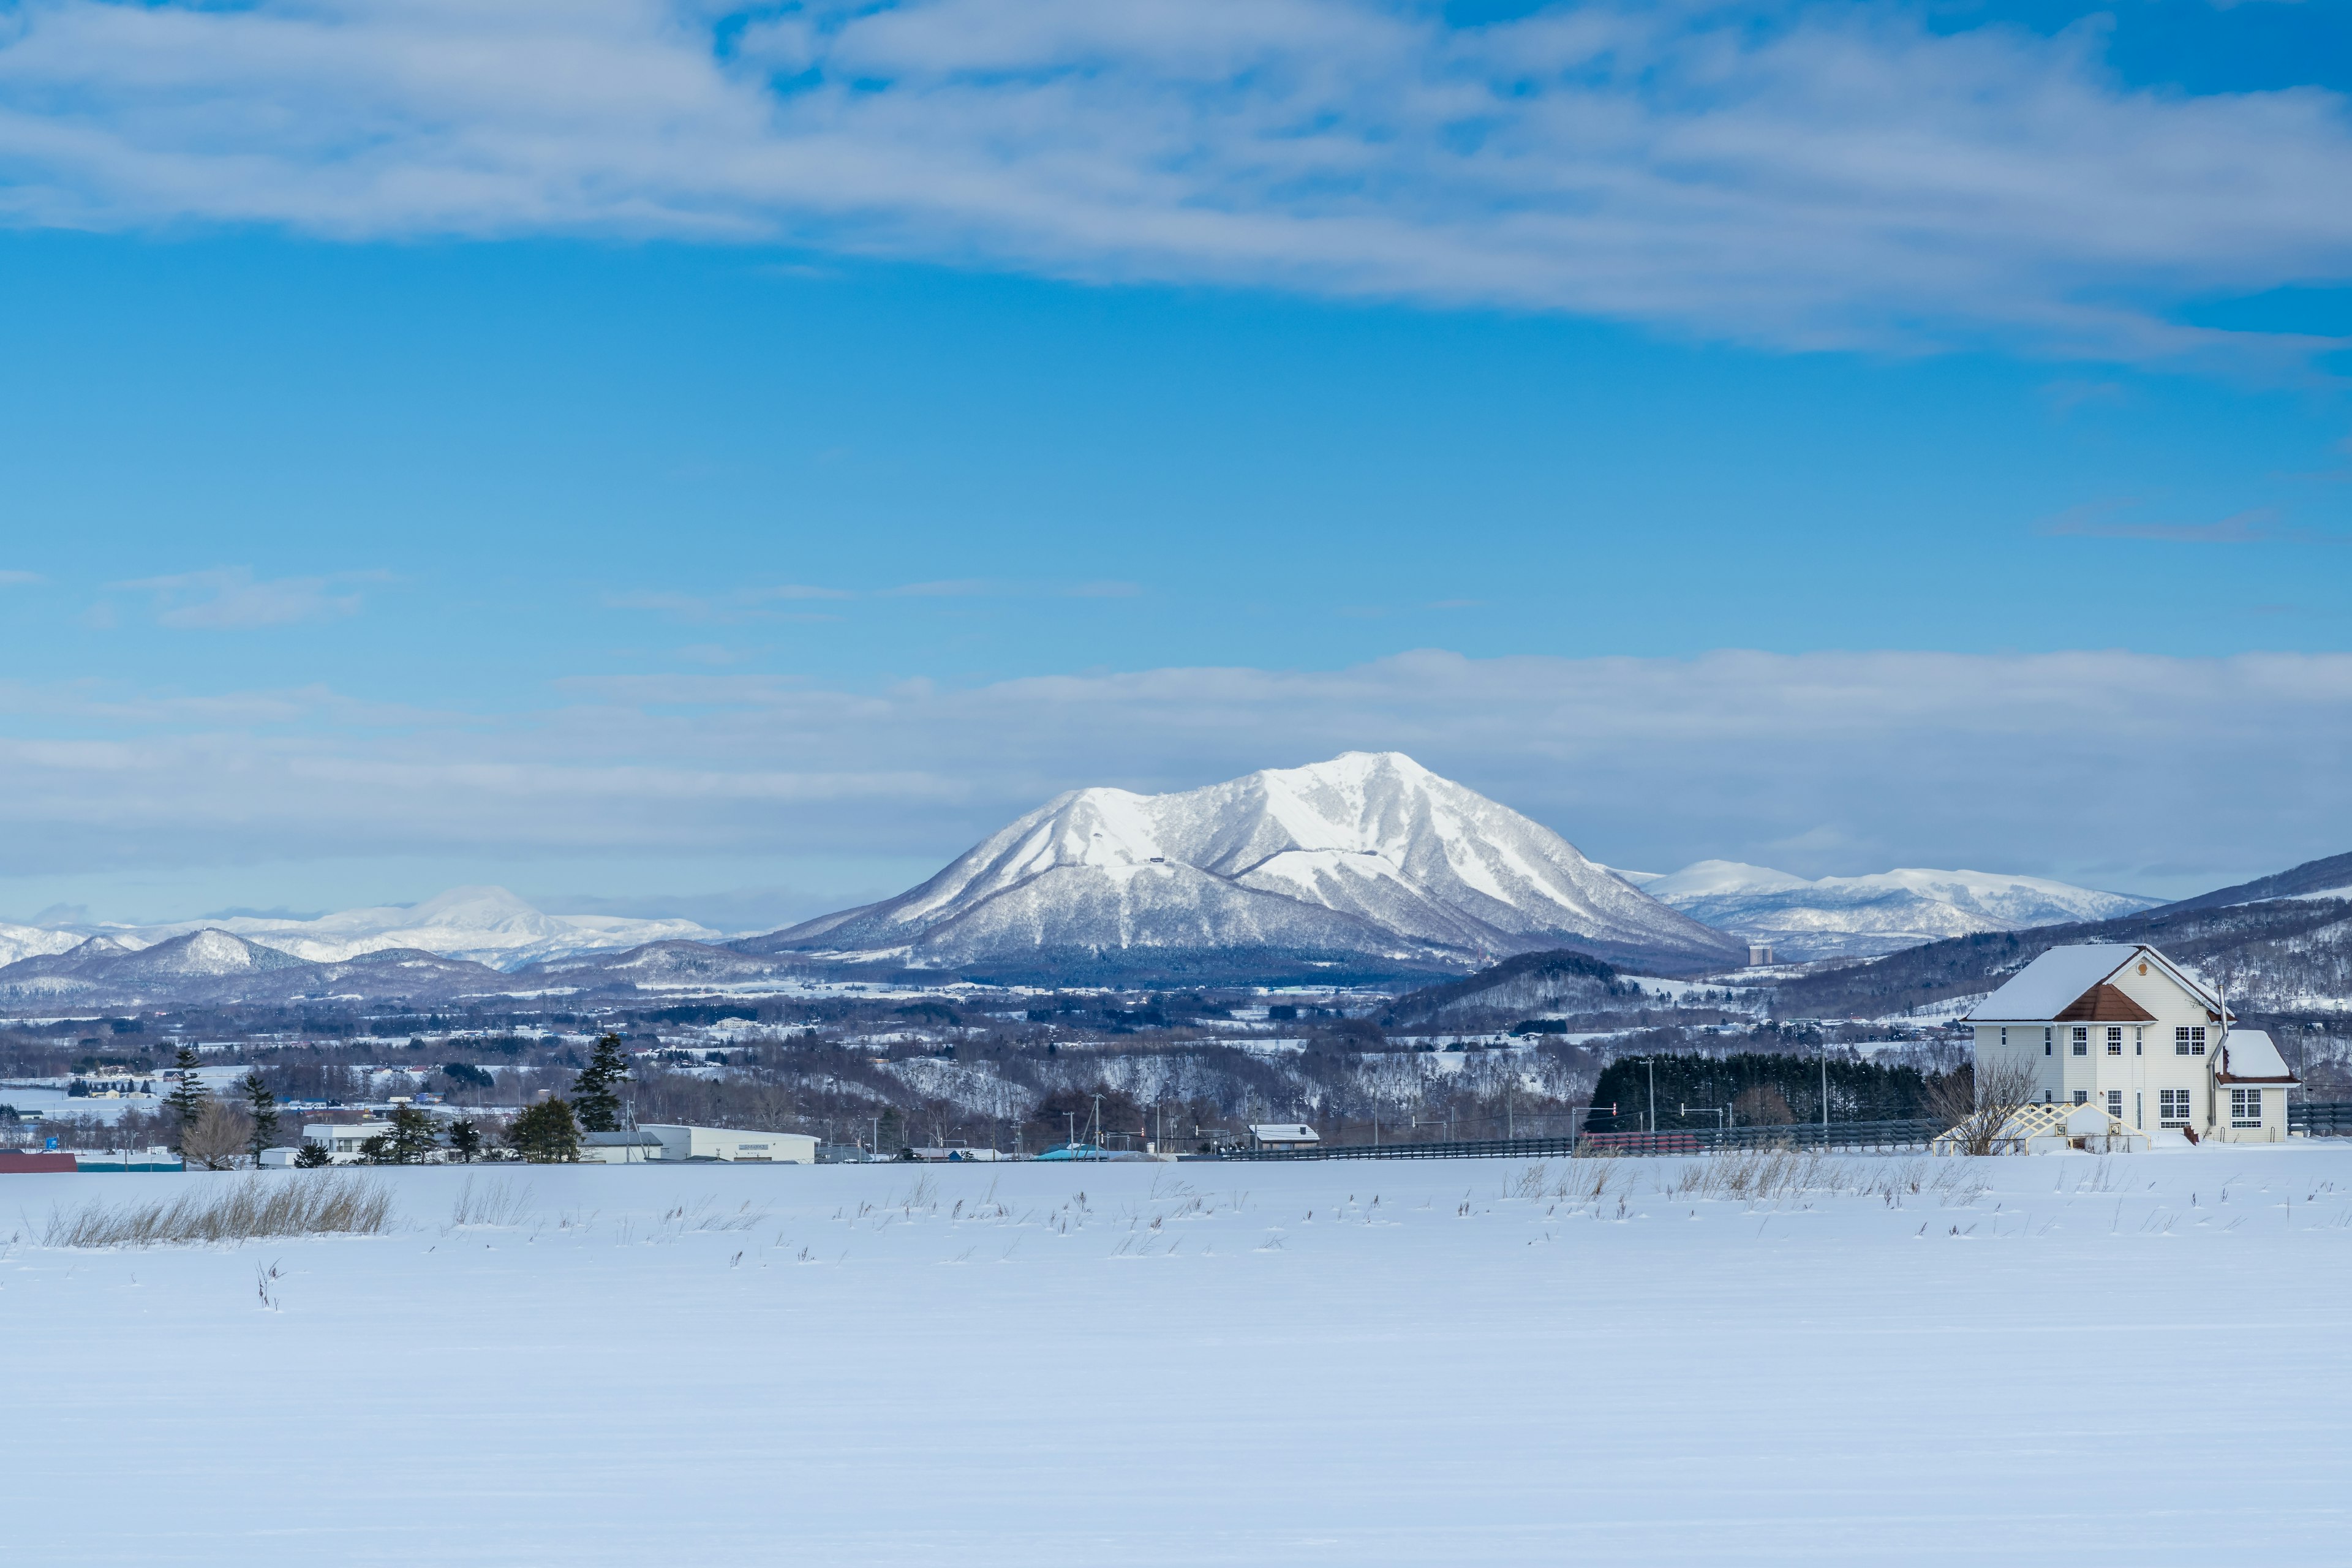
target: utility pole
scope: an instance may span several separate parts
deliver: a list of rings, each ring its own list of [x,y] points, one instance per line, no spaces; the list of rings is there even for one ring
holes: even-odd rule
[[[1827,1072],[1828,1058],[1827,1054],[1829,1042],[1824,1035],[1822,1050],[1822,1123],[1825,1142],[1827,1138],[1830,1118],[1829,1081]]]
[[[1654,1135],[1657,1133],[1654,1084],[1654,1058],[1644,1058],[1645,1065],[1648,1073],[1649,1131]]]

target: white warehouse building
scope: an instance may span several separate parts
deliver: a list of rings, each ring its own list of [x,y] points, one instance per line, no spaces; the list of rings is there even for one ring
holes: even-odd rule
[[[2033,960],[1969,1015],[1979,1074],[2003,1065],[2028,1074],[2039,1102],[2095,1106],[2136,1132],[2230,1142],[2277,1142],[2286,1137],[2286,1092],[2296,1081],[2265,1032],[2232,1029],[2222,997],[2145,944],[2082,944],[2053,948]]]
[[[646,1124],[635,1131],[659,1140],[661,1161],[712,1160],[733,1163],[815,1163],[818,1140],[814,1135],[720,1129],[684,1125]]]

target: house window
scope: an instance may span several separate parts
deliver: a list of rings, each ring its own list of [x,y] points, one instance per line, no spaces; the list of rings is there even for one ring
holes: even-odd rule
[[[2123,1029],[2119,1026],[2109,1026],[2106,1031],[2106,1052],[2109,1056],[2119,1057],[2123,1054]]]
[[[2009,1043],[2009,1030],[2003,1026],[2000,1031],[2000,1043],[2005,1048]]]
[[[2072,1054],[2079,1057],[2087,1056],[2089,1032],[2086,1026],[2074,1026],[2071,1032]]]
[[[2231,1092],[2232,1128],[2259,1128],[2262,1124],[2262,1091],[2258,1089],[2233,1089]]]
[[[2050,1037],[2050,1031],[2045,1030],[2044,1052],[2046,1057],[2053,1054],[2053,1047]]]
[[[2082,1105],[2087,1102],[2088,1090],[2079,1089],[2073,1090],[2072,1104]]]
[[[2166,1127],[2185,1127],[2189,1123],[2190,1113],[2190,1090],[2185,1089],[2159,1089],[2159,1104],[2160,1124]]]
[[[2207,1030],[2202,1026],[2178,1026],[2175,1031],[2176,1054],[2186,1056],[2205,1054]]]
[[[2117,1120],[2121,1121],[2123,1107],[2123,1091],[2116,1089],[2106,1091],[2106,1107],[2108,1114]]]

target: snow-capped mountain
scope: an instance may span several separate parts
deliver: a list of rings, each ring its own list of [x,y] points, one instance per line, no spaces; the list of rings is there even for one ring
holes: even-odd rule
[[[546,914],[502,887],[463,887],[413,906],[383,906],[349,910],[308,921],[238,916],[139,927],[106,928],[102,934],[132,947],[144,947],[203,930],[232,932],[305,961],[338,963],[373,952],[409,949],[511,969],[542,959],[629,948],[657,941],[710,939],[720,934],[685,919],[640,920],[609,916]],[[90,933],[90,930],[38,931],[37,928],[0,926],[0,963],[42,952],[60,952]],[[11,933],[34,931],[48,944],[11,951]]]
[[[1709,925],[1748,940],[1771,942],[1781,960],[1877,955],[1948,937],[2124,916],[2157,906],[2161,900],[2084,889],[2046,879],[1969,871],[1905,868],[1866,876],[1808,879],[1775,869],[1724,860],[1706,860],[1642,883],[1643,892]]]
[[[1160,796],[1099,787],[1068,793],[1005,826],[909,893],[738,944],[744,949],[933,966],[1090,957],[1129,961],[1188,952],[1249,950],[1439,964],[1475,964],[1517,952],[1574,944],[1605,954],[1706,965],[1737,958],[1729,941],[1597,867],[1555,833],[1398,753],[1348,753],[1331,761]]]
[[[331,996],[343,998],[404,997],[433,999],[487,992],[503,983],[503,975],[486,966],[411,949],[374,950],[338,963],[314,963],[216,928],[205,928],[138,947],[113,936],[94,936],[64,952],[36,956],[0,967],[0,1003],[134,1005],[154,1001],[279,1002]]]
[[[27,958],[65,952],[87,939],[82,934],[70,931],[0,922],[0,967]]]

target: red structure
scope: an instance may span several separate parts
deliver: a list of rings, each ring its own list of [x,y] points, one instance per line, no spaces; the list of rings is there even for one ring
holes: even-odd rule
[[[76,1173],[79,1167],[74,1155],[69,1152],[45,1152],[0,1151],[0,1173]]]

